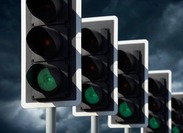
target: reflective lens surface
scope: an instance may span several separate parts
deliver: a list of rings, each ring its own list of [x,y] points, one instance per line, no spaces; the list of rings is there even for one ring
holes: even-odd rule
[[[52,91],[57,88],[57,86],[56,82],[54,78],[51,74],[48,68],[45,68],[38,73],[37,81],[39,86],[42,90],[47,92]]]
[[[133,109],[134,111],[133,107],[134,108],[132,104],[127,102],[122,102],[119,106],[119,112],[122,117],[126,118],[131,117],[134,113]]]
[[[161,109],[163,108],[160,106],[162,106],[161,102],[157,99],[154,98],[150,96],[149,99],[149,108],[152,112],[156,112],[163,111]]]
[[[87,56],[83,56],[82,59],[82,69],[83,67],[82,72],[82,74],[87,77],[91,79],[97,80],[98,79],[102,76],[103,69],[103,65],[101,61],[95,58],[94,58]]]
[[[155,117],[151,117],[149,121],[149,125],[152,129],[156,129],[160,128],[161,124],[161,121]]]
[[[100,102],[101,98],[101,90],[95,90],[98,89],[91,86],[87,87],[89,88],[86,88],[84,95],[86,101],[90,104],[95,105],[93,104],[98,104]]]
[[[118,87],[119,93],[123,94],[125,96],[138,95],[136,93],[138,92],[138,88],[136,84],[138,84],[131,78],[129,78],[122,75],[119,75],[118,80]]]
[[[28,34],[26,40],[27,38],[27,41],[28,45],[33,52],[39,55],[44,57],[45,58],[52,58],[57,55],[58,51],[60,50],[61,42],[61,38],[60,34],[59,34],[54,30],[38,26],[31,29]]]
[[[180,133],[180,129],[176,126],[173,126],[172,131],[174,133]]]

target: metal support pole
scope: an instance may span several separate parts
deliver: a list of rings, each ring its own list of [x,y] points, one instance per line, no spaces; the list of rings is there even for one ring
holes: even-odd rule
[[[52,108],[46,108],[46,133],[56,133],[56,108],[54,107]]]
[[[132,133],[132,128],[125,128],[124,131],[124,133]]]
[[[99,133],[99,117],[97,116],[91,116],[91,133]]]

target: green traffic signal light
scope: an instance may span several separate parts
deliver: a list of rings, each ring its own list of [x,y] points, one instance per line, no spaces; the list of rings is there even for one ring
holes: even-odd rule
[[[82,95],[82,101],[88,106],[83,106],[82,110],[97,110],[106,108],[109,104],[108,99],[108,94],[105,89],[107,89],[102,87],[104,86],[99,86],[102,84],[97,84],[89,82],[86,82],[82,84],[82,90],[83,88]]]
[[[37,80],[39,87],[43,90],[47,92],[53,91],[53,90],[57,88],[57,84],[54,78],[50,72],[48,68],[45,68],[43,69],[38,73]]]
[[[128,118],[134,115],[134,105],[130,104],[132,103],[126,102],[125,101],[123,102],[119,105],[119,113],[122,117],[127,118]]]
[[[30,85],[36,90],[46,95],[48,94],[50,95],[54,93],[52,92],[56,92],[61,85],[63,80],[62,78],[62,74],[59,69],[55,66],[51,65],[35,64],[31,66],[31,67],[27,72],[27,80]]]
[[[161,121],[155,117],[151,117],[149,121],[149,124],[150,128],[155,129],[155,130],[160,128],[161,125]]]
[[[173,126],[172,131],[174,133],[180,133],[180,129],[176,126]]]
[[[87,103],[91,104],[89,105],[94,105],[99,104],[102,99],[102,93],[101,89],[93,86],[88,86],[85,91],[84,96],[85,99]]]

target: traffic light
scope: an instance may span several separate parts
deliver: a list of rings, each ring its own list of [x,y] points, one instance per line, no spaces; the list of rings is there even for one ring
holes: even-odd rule
[[[183,131],[183,120],[182,122],[183,118],[183,93],[181,92],[174,92],[173,94],[172,92],[171,107],[172,105],[171,116],[172,116],[171,119],[172,117],[171,122],[171,127],[172,125],[171,132],[174,133],[182,133]]]
[[[82,100],[81,104],[73,108],[73,114],[76,116],[91,116],[104,115],[115,114],[117,110],[117,56],[118,24],[118,19],[114,16],[107,16],[105,17],[100,17],[86,18],[82,19]]]
[[[115,128],[136,127],[142,127],[147,125],[148,109],[148,94],[147,96],[148,90],[148,85],[147,81],[148,77],[148,41],[146,40],[130,40],[128,41],[119,41],[118,44],[118,112],[116,115],[108,116],[108,126],[111,128]]]
[[[170,133],[171,125],[170,117],[171,117],[170,113],[171,105],[170,100],[171,102],[171,71],[167,70],[160,70],[158,71],[149,71],[148,85],[149,87],[149,115],[148,126],[143,129],[141,129],[141,133]]]
[[[27,108],[46,107],[69,106],[80,104],[81,98],[81,32],[81,0],[22,0],[21,3],[21,30],[22,34],[21,47],[22,54],[21,59],[22,72],[21,93],[21,103],[23,107]]]

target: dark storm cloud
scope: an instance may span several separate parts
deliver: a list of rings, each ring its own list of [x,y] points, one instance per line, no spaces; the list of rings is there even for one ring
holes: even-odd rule
[[[138,1],[134,0],[110,0],[106,1],[101,1],[104,3],[102,4],[101,4],[97,1],[86,1],[82,3],[86,3],[85,7],[83,9],[83,16],[91,16],[112,15],[116,15],[119,19],[119,39],[129,39],[136,38],[147,37],[153,32],[151,28],[153,27],[151,26],[156,26],[158,22],[161,17],[163,12],[166,8],[167,6],[170,2],[167,0],[162,0],[160,3],[159,1],[145,0]]]
[[[12,133],[10,132],[19,133],[24,133],[38,132],[44,132],[45,128],[45,121],[40,119],[40,117],[43,113],[43,110],[39,109],[23,109],[20,105],[20,101],[18,100],[14,100],[10,102],[9,101],[5,102],[6,101],[0,102],[1,107],[0,110],[0,119],[1,127],[0,132],[5,133]],[[3,125],[5,126],[2,126]]]
[[[2,2],[1,0],[0,11],[0,26],[1,24],[0,33],[0,47],[1,45],[0,52],[0,60],[1,58],[0,68],[1,72],[0,77],[0,100],[2,101],[6,100],[7,101],[14,100],[18,98],[20,99],[20,2],[15,1],[11,0],[10,0]]]
[[[56,125],[59,125],[57,129],[58,129],[58,133],[59,131],[62,132],[64,131],[64,133],[90,133],[90,117],[75,117],[71,115],[70,114],[68,118],[63,120],[59,123]]]
[[[183,54],[182,49],[183,51],[182,42],[183,34],[182,36],[183,30],[182,26],[183,20],[183,2],[181,2],[177,4],[169,4],[164,12],[162,17],[159,23],[159,24],[156,29],[156,32],[152,38],[152,42],[160,44],[158,48],[165,50],[171,54]]]

